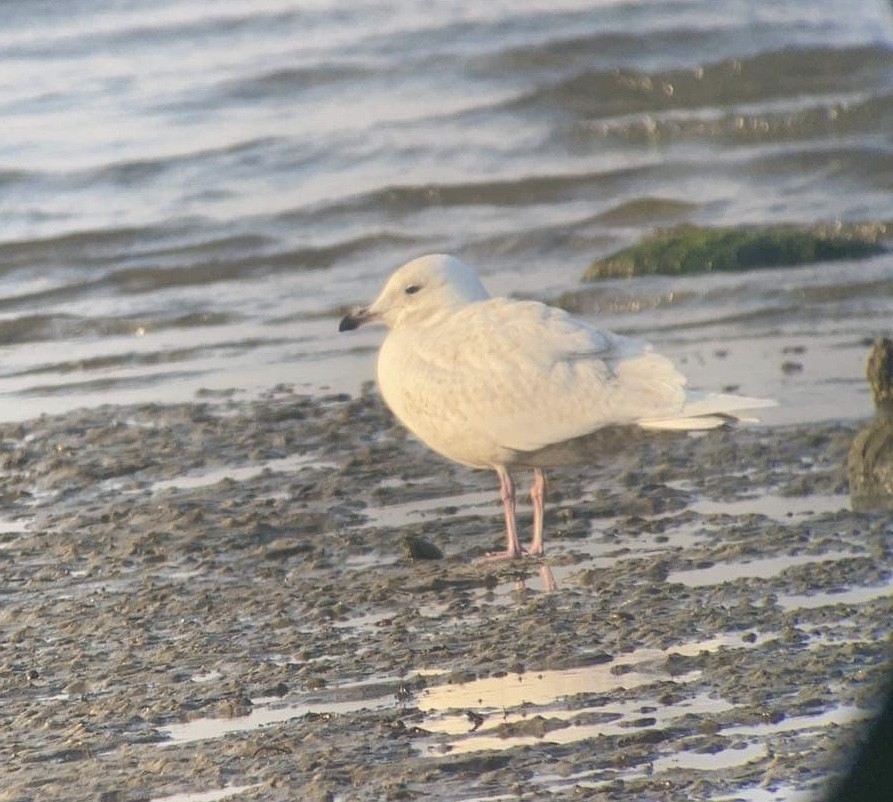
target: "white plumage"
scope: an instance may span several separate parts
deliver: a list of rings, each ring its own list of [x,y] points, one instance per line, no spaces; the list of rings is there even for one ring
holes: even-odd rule
[[[506,552],[493,556],[521,557],[514,517],[514,484],[507,470],[514,462],[534,467],[534,537],[527,554],[542,555],[542,518],[543,474],[557,445],[614,425],[636,425],[651,429],[687,430],[713,428],[738,417],[739,410],[773,405],[773,401],[720,394],[696,394],[686,390],[686,379],[670,361],[639,341],[597,329],[559,309],[536,302],[490,297],[471,267],[451,255],[430,255],[416,259],[397,269],[372,305],[355,310],[342,320],[340,330],[349,330],[366,322],[381,321],[391,328],[378,353],[377,378],[384,400],[404,425],[428,446],[449,459],[477,468],[493,468],[500,476],[508,540]]]

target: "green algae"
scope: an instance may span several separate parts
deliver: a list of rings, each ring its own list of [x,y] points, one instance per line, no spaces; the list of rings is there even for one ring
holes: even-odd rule
[[[885,223],[854,223],[850,224],[822,224],[811,226],[780,225],[709,228],[686,224],[652,232],[639,243],[594,262],[584,274],[583,281],[651,274],[670,275],[741,271],[759,268],[785,267],[818,262],[865,258],[886,252],[885,239],[890,236],[891,226]]]

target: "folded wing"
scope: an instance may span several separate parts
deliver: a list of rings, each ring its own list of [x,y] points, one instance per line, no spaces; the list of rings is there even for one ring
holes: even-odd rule
[[[683,414],[686,398],[685,379],[667,359],[655,353],[645,343],[596,329],[558,309],[538,303],[494,299],[470,305],[452,317],[447,330],[438,332],[438,347],[425,347],[429,362],[426,372],[453,376],[449,393],[458,403],[444,404],[444,410],[455,406],[474,411],[468,422],[483,436],[493,437],[501,446],[516,451],[530,451],[580,436],[607,425],[666,419]]]

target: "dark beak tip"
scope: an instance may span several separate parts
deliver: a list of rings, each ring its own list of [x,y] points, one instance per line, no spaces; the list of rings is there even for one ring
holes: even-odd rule
[[[338,331],[342,332],[354,330],[360,325],[360,321],[352,315],[349,314],[342,318],[339,324]]]

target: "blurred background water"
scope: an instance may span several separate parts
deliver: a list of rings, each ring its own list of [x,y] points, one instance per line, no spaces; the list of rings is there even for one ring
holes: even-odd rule
[[[477,2],[232,0],[0,0],[0,419],[21,419],[89,404],[189,400],[202,388],[254,393],[284,381],[309,392],[355,390],[370,377],[380,332],[335,333],[342,306],[370,299],[392,269],[420,253],[451,250],[477,266],[491,290],[550,300],[576,289],[588,264],[660,225],[893,220],[893,34],[890,6],[880,0],[548,0]],[[769,423],[869,415],[872,407],[863,375],[867,340],[893,329],[893,256],[869,260],[686,278],[648,277],[600,282],[587,296],[582,313],[597,324],[645,337],[684,365],[694,384],[775,396],[783,405],[763,416]]]

